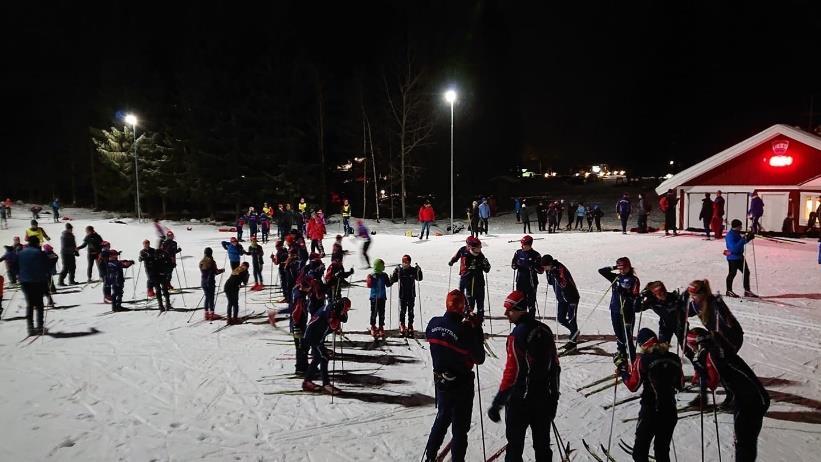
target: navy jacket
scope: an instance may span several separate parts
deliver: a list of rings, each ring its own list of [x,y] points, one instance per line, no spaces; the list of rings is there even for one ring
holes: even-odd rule
[[[483,345],[483,332],[481,327],[473,327],[464,322],[461,314],[448,312],[441,316],[432,318],[426,329],[426,338],[430,345],[434,374],[445,374],[455,380],[472,380],[473,376],[472,371],[474,364],[482,364],[485,360],[485,351]]]
[[[599,274],[601,275],[613,284],[610,306],[611,312],[619,312],[623,307],[627,309],[627,313],[631,311],[640,292],[640,281],[638,277],[634,275],[632,271],[624,275],[612,272],[616,269],[612,267],[599,268]]]
[[[38,247],[27,246],[18,254],[19,274],[19,280],[23,283],[35,283],[39,282],[43,283],[47,281],[49,277],[49,269],[50,265],[47,255]]]
[[[391,283],[399,282],[399,300],[415,300],[416,294],[416,290],[415,281],[421,281],[423,277],[421,268],[417,266],[409,266],[408,269],[398,265],[390,277]]]
[[[548,326],[538,321],[529,314],[525,314],[508,337],[506,346],[507,358],[498,392],[493,401],[493,406],[502,406],[511,401],[522,401],[529,398],[539,400],[557,401],[559,397],[560,374],[561,370],[552,331]]]
[[[557,260],[554,260],[552,265],[553,267],[551,270],[546,272],[547,283],[552,287],[559,302],[566,302],[572,304],[578,304],[580,297],[579,293],[571,274],[565,266]]]
[[[516,284],[517,290],[521,290],[529,288],[535,290],[538,285],[538,274],[544,273],[541,264],[541,255],[536,251],[531,248],[528,252],[519,248],[514,254],[511,265],[512,269],[518,270],[516,277]]]

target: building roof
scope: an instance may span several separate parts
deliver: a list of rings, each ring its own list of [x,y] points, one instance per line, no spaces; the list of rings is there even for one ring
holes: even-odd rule
[[[821,138],[815,135],[796,128],[781,124],[776,124],[743,141],[720,152],[682,171],[661,183],[655,190],[657,194],[661,194],[670,189],[674,189],[699,176],[747,152],[760,144],[780,136],[786,136],[821,151]]]

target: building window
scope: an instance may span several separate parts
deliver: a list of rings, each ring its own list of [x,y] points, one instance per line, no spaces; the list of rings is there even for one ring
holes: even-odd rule
[[[799,222],[799,225],[804,226],[808,225],[810,213],[816,212],[821,204],[821,199],[819,193],[802,193],[800,197]]]

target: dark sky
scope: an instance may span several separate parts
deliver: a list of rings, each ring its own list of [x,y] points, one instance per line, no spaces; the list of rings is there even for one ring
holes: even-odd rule
[[[87,127],[111,125],[116,110],[141,110],[149,93],[154,105],[159,96],[175,92],[166,76],[187,66],[190,56],[206,49],[211,69],[242,67],[248,61],[268,60],[275,66],[293,62],[294,57],[324,68],[338,106],[346,105],[344,81],[361,69],[374,69],[401,58],[403,42],[411,41],[437,89],[430,97],[440,102],[439,90],[453,84],[461,93],[457,111],[457,156],[460,162],[481,165],[488,173],[519,159],[563,169],[582,163],[600,162],[653,174],[672,158],[687,166],[777,122],[808,127],[810,100],[814,93],[816,111],[821,113],[821,12],[813,1],[743,2],[521,2],[422,1],[322,2],[284,2],[258,7],[246,2],[59,2],[17,6],[4,17],[6,68],[2,76],[10,122],[2,124],[7,152],[46,160],[86,150]],[[447,107],[441,103],[433,151],[447,153]],[[344,142],[329,146],[330,156],[346,157]]]

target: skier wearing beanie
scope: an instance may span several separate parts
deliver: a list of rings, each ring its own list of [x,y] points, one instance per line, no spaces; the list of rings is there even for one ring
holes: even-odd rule
[[[356,237],[363,240],[362,252],[362,256],[366,264],[366,268],[371,268],[368,250],[371,244],[371,240],[370,233],[363,220],[357,220],[357,230]]]
[[[45,294],[48,300],[48,306],[54,306],[52,295],[56,293],[56,289],[53,280],[53,276],[57,274],[56,267],[59,257],[54,251],[53,247],[49,244],[43,244],[42,249],[49,261],[48,273],[47,288]]]
[[[182,250],[174,239],[174,233],[170,230],[166,231],[165,239],[161,241],[160,248],[166,252],[170,256],[172,265],[172,270],[176,269],[177,263],[177,254],[182,252]]]
[[[209,247],[205,247],[203,259],[200,261],[199,266],[201,273],[201,285],[204,295],[204,320],[212,320],[216,319],[215,310],[215,295],[216,285],[215,276],[224,272],[224,268],[220,269],[213,258],[213,250]]]
[[[384,329],[385,307],[385,303],[387,296],[387,292],[386,288],[391,286],[392,284],[388,275],[384,273],[384,261],[378,258],[374,260],[373,272],[367,276],[366,285],[370,290],[370,333],[376,339],[380,338],[385,339]],[[379,319],[379,326],[377,330],[376,325],[377,315]]]
[[[85,227],[86,235],[81,245],[77,249],[78,251],[88,246],[87,255],[87,260],[88,264],[87,269],[87,283],[92,281],[92,270],[96,260],[101,250],[102,239],[100,235],[94,231],[93,225]],[[102,280],[105,270],[98,267],[98,272]]]
[[[728,273],[726,279],[726,295],[730,297],[739,297],[733,290],[733,282],[737,272],[743,272],[743,285],[745,297],[759,297],[750,290],[750,271],[748,266],[744,257],[744,246],[749,242],[753,240],[755,235],[752,231],[742,236],[741,232],[742,226],[742,222],[735,218],[731,223],[731,230],[726,234],[725,239],[726,250],[724,252],[728,265]]]
[[[764,417],[770,405],[770,396],[755,374],[742,358],[735,354],[727,355],[720,342],[716,342],[716,335],[701,328],[694,328],[688,333],[687,341],[694,363],[700,365],[700,369],[707,371],[707,386],[714,390],[720,378],[727,393],[732,392],[737,404],[733,413],[734,425],[735,461],[755,461],[757,456],[757,444]]]
[[[521,248],[515,252],[511,263],[511,267],[515,272],[515,289],[525,294],[526,298],[525,304],[529,312],[534,316],[536,312],[536,295],[538,284],[538,274],[543,274],[543,269],[541,265],[541,255],[532,248],[533,238],[526,234],[521,240]]]
[[[466,245],[460,248],[447,264],[451,266],[458,261],[460,262],[459,272],[460,280],[459,289],[466,295],[468,306],[470,311],[475,311],[479,319],[483,322],[484,316],[485,286],[485,280],[483,272],[487,273],[491,270],[491,266],[488,260],[481,251],[482,245],[481,241],[477,238],[471,236],[466,239]]]
[[[171,258],[166,252],[161,249],[156,249],[154,252],[151,265],[146,264],[147,277],[152,283],[160,311],[170,310],[172,309],[169,292],[170,282],[172,271],[172,265]],[[166,302],[163,306],[163,298]]]
[[[684,336],[687,319],[686,311],[687,297],[681,295],[678,291],[668,292],[664,284],[660,281],[652,281],[645,286],[636,302],[635,311],[637,313],[650,309],[659,317],[658,340],[662,343],[671,343],[674,334],[677,338],[679,346],[684,346]]]
[[[551,425],[556,413],[560,393],[559,389],[561,369],[552,331],[548,326],[536,320],[526,305],[526,295],[518,290],[508,295],[504,303],[505,315],[515,327],[507,339],[506,348],[507,358],[499,389],[488,412],[489,418],[494,422],[501,421],[501,408],[505,407],[505,420],[507,442],[506,461],[522,461],[526,430],[530,427],[536,461],[551,461],[550,435]]]
[[[305,378],[301,388],[306,391],[322,391],[332,394],[339,394],[340,390],[331,384],[328,372],[328,364],[329,360],[327,351],[324,345],[328,333],[340,331],[342,323],[348,321],[348,314],[351,304],[349,299],[343,297],[332,303],[327,303],[313,315],[307,325],[304,336],[306,347],[310,348],[312,359],[305,373]],[[322,387],[311,381],[316,373],[318,368],[321,373]]]
[[[153,268],[155,257],[156,249],[152,248],[148,239],[143,240],[143,248],[139,253],[138,261],[144,262],[146,274],[147,294],[147,298],[153,298],[155,295],[154,287],[155,285],[153,280],[152,282],[152,274],[154,274]]]
[[[618,363],[616,372],[630,391],[635,392],[643,386],[640,403],[640,408],[633,449],[633,461],[647,461],[652,440],[655,460],[659,462],[670,462],[670,445],[678,418],[675,394],[683,389],[682,365],[679,357],[668,351],[669,344],[659,340],[651,329],[642,328],[638,333],[636,338],[640,351],[630,368],[625,360]]]
[[[247,253],[243,247],[236,238],[232,237],[229,242],[226,241],[222,241],[221,244],[228,254],[228,258],[232,271],[236,269],[240,265],[240,261],[241,257]]]
[[[288,273],[286,269],[286,263],[288,256],[288,252],[285,248],[282,240],[277,240],[275,243],[275,252],[271,254],[272,263],[278,266],[280,285],[285,300],[280,301],[287,301],[290,297],[290,292],[293,287],[293,281],[288,277]]]
[[[332,261],[325,272],[324,279],[328,297],[331,301],[340,300],[343,286],[343,281],[354,273],[354,269],[352,267],[349,271],[345,271],[341,260],[334,257],[332,257]],[[346,282],[345,285],[349,285]]]
[[[561,325],[569,330],[569,334],[568,341],[564,348],[575,348],[580,332],[577,325],[577,309],[580,298],[578,290],[572,276],[567,267],[550,255],[543,255],[541,261],[541,265],[544,270],[548,284],[553,288],[557,302],[557,320]]]
[[[453,462],[464,462],[467,448],[467,434],[470,427],[473,406],[474,390],[473,382],[474,378],[473,368],[474,364],[483,364],[485,360],[485,351],[483,347],[484,336],[479,319],[473,316],[465,317],[466,301],[463,293],[455,289],[446,296],[446,312],[441,316],[431,318],[426,329],[426,338],[430,346],[436,395],[437,414],[430,431],[423,458],[427,462],[435,461],[448,428],[452,424],[452,440],[451,453]]]
[[[252,234],[250,238],[251,242],[247,251],[247,255],[251,257],[254,281],[254,284],[250,290],[253,291],[261,291],[264,287],[263,282],[264,250],[257,240],[256,236]]]
[[[126,311],[122,306],[122,300],[125,280],[124,278],[123,269],[132,266],[135,262],[132,260],[118,260],[119,252],[113,249],[108,252],[108,259],[106,274],[107,285],[110,285],[111,297],[112,311]]]
[[[635,355],[635,346],[633,340],[634,308],[639,292],[640,281],[636,275],[628,257],[622,257],[616,260],[616,265],[600,268],[598,273],[611,282],[611,296],[610,307],[611,321],[617,340],[617,358],[624,360],[628,351],[631,362]]]
[[[66,275],[69,279],[69,284],[73,285],[77,283],[75,281],[76,261],[75,257],[79,255],[77,251],[77,246],[71,223],[66,223],[65,228],[61,236],[61,247],[62,269],[59,278],[58,285],[64,286]]]
[[[423,277],[422,271],[418,264],[411,266],[411,257],[408,255],[403,255],[401,265],[396,267],[390,279],[392,284],[399,282],[399,296],[400,314],[399,312],[400,326],[399,330],[401,336],[405,336],[414,337],[414,332],[413,324],[414,322],[414,309],[416,294],[416,281],[421,281]],[[407,327],[405,323],[406,313],[408,322]]]
[[[227,299],[227,324],[236,324],[240,321],[238,319],[239,305],[239,289],[241,285],[247,285],[249,276],[248,271],[249,263],[243,262],[240,266],[233,270],[224,287],[224,291]]]

